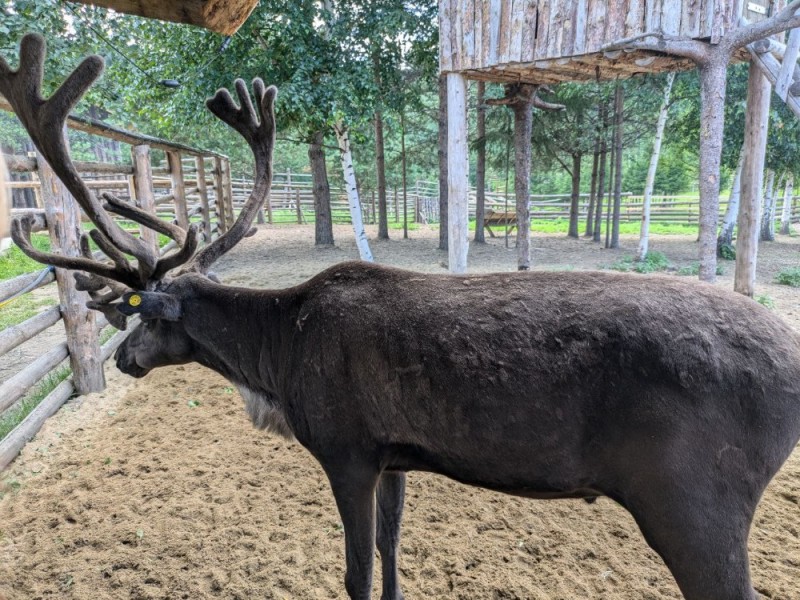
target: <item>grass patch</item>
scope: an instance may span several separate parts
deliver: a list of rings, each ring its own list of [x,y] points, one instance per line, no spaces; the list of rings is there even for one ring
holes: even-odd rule
[[[736,259],[736,251],[735,247],[731,244],[724,244],[719,247],[718,252],[720,259],[732,261]]]
[[[43,308],[55,305],[59,302],[54,298],[35,298],[30,294],[24,294],[0,308],[0,331],[7,328],[21,323],[39,313]]]
[[[652,251],[647,253],[644,261],[637,261],[631,256],[625,256],[608,267],[610,269],[623,272],[650,273],[655,272],[666,271],[670,266],[669,260],[663,253],[656,251]]]
[[[33,260],[26,256],[16,245],[12,245],[8,250],[0,256],[0,280],[9,279],[21,275],[43,269],[44,265]],[[50,251],[50,241],[49,236],[35,234],[31,236],[34,247],[41,251]]]
[[[46,396],[71,374],[71,369],[67,366],[63,366],[55,369],[47,375],[35,386],[17,403],[0,417],[0,440],[7,435],[32,412]]]
[[[677,270],[677,275],[682,276],[698,276],[700,271],[700,265],[698,261],[687,266],[682,267]],[[724,267],[718,264],[716,268],[716,275],[720,276],[724,274]]]
[[[755,297],[756,302],[762,305],[771,310],[775,308],[775,300],[770,296],[765,294]]]
[[[793,287],[800,287],[800,267],[794,267],[781,270],[776,277],[776,282],[783,285],[787,285]]]

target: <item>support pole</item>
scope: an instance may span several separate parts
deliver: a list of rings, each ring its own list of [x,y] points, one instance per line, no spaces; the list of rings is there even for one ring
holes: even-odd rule
[[[197,156],[195,160],[197,185],[199,195],[202,209],[203,233],[206,243],[211,243],[211,226],[209,202],[206,182],[205,169],[205,158],[202,156]],[[264,212],[260,211],[261,215]]]
[[[453,273],[465,273],[467,266],[468,240],[468,166],[466,87],[466,79],[460,73],[447,73],[448,151],[447,161],[448,169],[448,238],[449,270]]]
[[[77,290],[71,271],[56,268],[56,277],[62,315],[64,322],[75,389],[81,394],[101,391],[106,387],[100,350],[95,312],[87,308],[88,294]],[[77,204],[43,157],[39,155],[37,159],[41,181],[41,192],[53,251],[66,256],[80,256],[81,212]]]
[[[744,157],[741,178],[741,193],[736,254],[736,266],[734,280],[734,290],[752,298],[754,294],[759,232],[759,220],[761,209],[761,199],[769,117],[771,84],[752,60],[750,65],[743,153]]]
[[[133,178],[133,184],[137,206],[151,213],[155,213],[155,203],[150,155],[150,148],[147,144],[131,146],[131,151],[134,171]],[[140,225],[140,237],[157,253],[159,248],[157,234],[154,230]]]
[[[189,223],[185,192],[185,185],[183,177],[183,169],[181,159],[181,154],[178,152],[167,152],[167,156],[170,173],[171,183],[177,223],[182,229],[188,229]]]

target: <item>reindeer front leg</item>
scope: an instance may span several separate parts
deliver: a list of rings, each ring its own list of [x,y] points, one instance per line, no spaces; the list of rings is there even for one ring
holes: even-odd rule
[[[349,462],[347,464],[323,465],[330,482],[344,528],[345,537],[346,565],[345,587],[351,600],[370,600],[375,542],[375,494],[379,473],[372,467],[366,464]]]
[[[377,546],[381,556],[383,589],[381,600],[404,600],[399,583],[397,568],[397,553],[399,544],[405,492],[406,475],[402,472],[392,472],[386,471],[381,475],[377,490]]]

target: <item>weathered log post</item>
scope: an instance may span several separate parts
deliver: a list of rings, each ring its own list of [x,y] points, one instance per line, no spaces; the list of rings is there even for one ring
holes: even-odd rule
[[[203,235],[206,243],[211,243],[211,228],[210,211],[205,171],[205,157],[198,155],[195,159],[197,186],[201,204],[203,228]]]
[[[744,140],[744,157],[741,178],[741,192],[736,253],[736,264],[734,282],[734,290],[750,297],[754,296],[759,230],[759,223],[768,127],[771,86],[769,82],[755,63],[751,61],[750,65]]]
[[[175,208],[176,219],[179,226],[187,230],[189,225],[189,220],[186,201],[185,186],[183,175],[183,170],[180,153],[176,151],[167,151],[167,156],[170,173],[172,194]]]
[[[467,141],[467,98],[466,79],[460,73],[447,73],[447,202],[447,245],[449,256],[449,270],[453,273],[465,273],[467,266],[468,240],[468,175],[469,171]],[[440,219],[444,220],[444,215],[440,215]]]
[[[96,312],[88,309],[85,304],[89,301],[88,293],[77,291],[71,271],[56,268],[56,277],[62,314],[64,322],[75,389],[80,395],[105,389],[105,381],[96,320]],[[41,182],[41,192],[53,251],[68,256],[80,256],[81,212],[77,204],[57,177],[43,157],[37,156],[38,171]]]
[[[214,169],[213,174],[215,194],[215,202],[219,233],[224,233],[228,230],[226,215],[226,207],[224,199],[224,191],[222,161],[221,157],[214,157]]]
[[[221,163],[222,169],[223,195],[225,203],[225,215],[228,227],[232,226],[235,220],[235,215],[233,205],[233,199],[230,162],[227,158],[223,158]]]
[[[150,212],[155,213],[155,203],[150,155],[150,146],[142,144],[130,147],[134,171],[133,177],[133,189],[136,205]],[[157,251],[159,247],[157,233],[153,230],[140,225],[140,235],[143,240]]]

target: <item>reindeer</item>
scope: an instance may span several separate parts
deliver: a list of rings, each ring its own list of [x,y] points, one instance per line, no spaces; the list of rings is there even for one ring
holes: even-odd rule
[[[238,386],[254,426],[297,440],[319,461],[329,480],[345,529],[346,590],[352,600],[370,598],[374,545],[381,555],[384,600],[402,599],[396,565],[406,472],[420,470],[441,474],[467,484],[536,499],[610,497],[631,512],[649,545],[660,554],[688,600],[754,600],[746,543],[753,513],[765,487],[796,445],[800,436],[800,337],[777,317],[751,300],[707,285],[662,278],[603,273],[522,273],[460,276],[422,274],[357,262],[342,263],[295,287],[282,290],[252,290],[222,285],[211,276],[210,266],[244,237],[269,193],[275,132],[275,90],[254,79],[255,107],[242,80],[235,83],[240,107],[224,89],[207,102],[210,111],[245,137],[255,157],[254,190],[231,230],[199,250],[195,226],[184,230],[105,193],[102,204],[80,179],[70,160],[63,136],[64,118],[103,69],[99,57],[86,58],[47,101],[39,96],[45,49],[42,38],[30,34],[22,40],[18,72],[0,60],[0,91],[11,103],[40,151],[97,227],[89,234],[109,260],[93,260],[84,235],[82,257],[70,257],[36,251],[30,241],[31,223],[23,218],[13,222],[13,239],[26,254],[43,263],[74,270],[78,285],[92,296],[89,304],[122,329],[131,314],[143,319],[115,354],[118,368],[138,378],[161,366],[197,362],[219,373]],[[172,237],[178,248],[161,258],[137,238],[117,227],[110,212]]]

